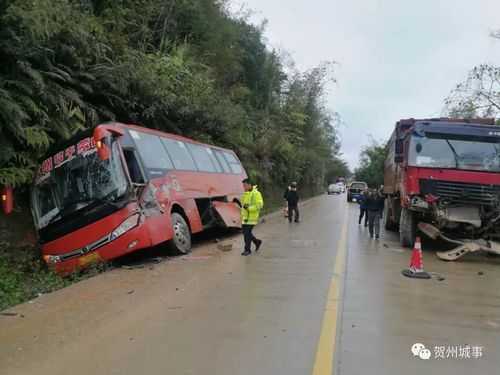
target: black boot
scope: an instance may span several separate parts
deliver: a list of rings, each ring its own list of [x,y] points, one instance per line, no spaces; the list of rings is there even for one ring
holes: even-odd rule
[[[256,239],[255,242],[256,247],[255,251],[258,252],[261,246],[263,241],[259,239]]]

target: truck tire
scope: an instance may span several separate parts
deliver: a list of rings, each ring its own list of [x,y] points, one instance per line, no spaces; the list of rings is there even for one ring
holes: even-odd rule
[[[179,254],[188,254],[191,250],[191,234],[190,229],[186,221],[182,215],[174,211],[171,215],[171,220],[173,233],[173,237],[169,244],[172,250]]]
[[[393,210],[394,209],[390,207],[389,200],[390,198],[386,198],[384,204],[384,225],[386,230],[391,231],[395,231],[397,228],[397,224],[393,219],[394,215]]]
[[[399,224],[400,242],[403,247],[407,247],[409,248],[413,247],[415,239],[416,233],[416,216],[414,212],[406,208],[402,208],[401,211],[400,223]]]

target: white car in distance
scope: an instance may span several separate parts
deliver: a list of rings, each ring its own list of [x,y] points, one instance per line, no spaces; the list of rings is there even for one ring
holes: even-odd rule
[[[345,192],[345,186],[341,183],[338,183],[334,184],[330,184],[327,191],[328,195],[333,194],[340,194],[344,192]]]

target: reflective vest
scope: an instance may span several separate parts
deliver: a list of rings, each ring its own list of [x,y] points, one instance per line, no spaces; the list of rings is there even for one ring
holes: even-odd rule
[[[264,202],[261,193],[258,191],[257,186],[254,186],[251,191],[244,192],[241,198],[241,220],[242,224],[255,225],[258,223],[260,211],[263,207]],[[249,207],[244,208],[245,204]]]

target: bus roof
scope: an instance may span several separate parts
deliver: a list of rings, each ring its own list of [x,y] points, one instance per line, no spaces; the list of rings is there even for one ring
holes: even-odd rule
[[[51,156],[60,151],[74,144],[79,140],[87,137],[91,137],[95,128],[104,125],[113,125],[122,128],[134,130],[159,136],[166,137],[177,140],[202,145],[209,146],[221,150],[232,152],[232,150],[218,146],[204,143],[182,136],[154,129],[143,127],[138,125],[115,122],[108,122],[99,124],[94,127],[87,129],[78,132],[70,138],[66,140],[58,142],[49,148],[49,150],[45,153],[44,158]]]

